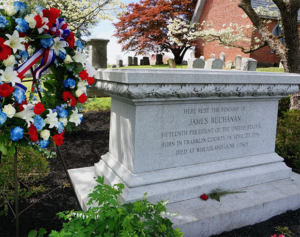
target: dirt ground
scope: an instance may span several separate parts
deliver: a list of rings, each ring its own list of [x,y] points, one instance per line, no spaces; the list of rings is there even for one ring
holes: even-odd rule
[[[62,220],[58,219],[56,213],[66,210],[79,210],[74,193],[71,188],[60,159],[56,158],[50,160],[50,175],[43,180],[43,185],[47,188],[41,195],[24,200],[20,200],[20,232],[21,236],[27,236],[30,231],[35,229],[37,230],[42,227],[46,229],[48,233],[52,230],[59,230],[62,226]],[[61,151],[66,163],[68,169],[92,166],[100,160],[101,155],[105,154],[108,150],[109,126],[109,121],[110,111],[103,111],[101,112],[94,112],[85,114],[81,130],[75,133],[67,135],[64,143],[61,147]],[[252,226],[248,226],[218,235],[213,237],[225,237],[229,236],[236,237],[270,237],[275,234],[279,234],[274,227],[288,227],[293,234],[290,236],[296,236],[300,237],[300,209],[294,211],[289,211],[281,215],[272,218],[267,221]],[[6,216],[0,216],[0,236],[10,237],[15,236],[15,224],[13,215],[11,212]]]

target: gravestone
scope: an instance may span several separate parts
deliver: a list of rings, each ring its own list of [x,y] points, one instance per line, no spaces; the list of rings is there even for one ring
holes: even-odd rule
[[[89,38],[88,40],[87,38],[87,43],[89,50],[89,56],[88,61],[92,66],[95,70],[100,69],[107,68],[107,45],[110,41],[108,39],[96,38]],[[101,91],[97,90],[97,88],[95,88],[95,84],[97,83],[97,79],[95,77],[95,83],[89,86],[87,90],[87,96],[90,97],[107,97],[107,95]]]
[[[133,61],[134,66],[138,66],[138,59],[139,58],[135,57],[133,59],[134,63]]]
[[[280,68],[284,68],[282,62],[280,62],[279,67]]]
[[[120,67],[124,67],[123,62],[123,60],[118,60],[117,66]]]
[[[240,55],[236,55],[235,60],[235,69],[237,70],[241,70],[242,58],[242,56]]]
[[[210,59],[215,59],[216,58],[215,54],[211,54],[210,57]]]
[[[212,61],[212,69],[222,69],[223,67],[224,62],[223,61],[222,59],[216,59]]]
[[[128,56],[128,62],[127,60],[128,66],[132,66],[133,64],[133,58],[130,56]]]
[[[223,67],[225,67],[225,64],[226,56],[224,52],[221,52],[219,55],[219,59],[223,60]]]
[[[105,182],[111,185],[122,181],[126,187],[120,198],[125,202],[132,202],[142,198],[147,191],[149,201],[171,200],[167,207],[168,211],[178,213],[177,217],[171,218],[175,228],[179,227],[186,237],[209,236],[266,220],[275,215],[300,208],[300,175],[294,173],[284,163],[282,158],[275,153],[275,148],[278,102],[281,98],[298,91],[299,74],[247,72],[247,79],[244,72],[237,71],[187,70],[169,69],[168,71],[160,69],[154,70],[98,70],[97,76],[100,80],[96,86],[110,95],[112,99],[111,104],[110,133],[109,150],[95,166],[82,169],[68,170],[76,191],[80,196],[81,204],[86,211],[87,194],[91,186],[96,185],[94,176],[105,176]],[[202,193],[207,193],[216,188],[228,190],[245,190],[246,193],[229,194],[221,198],[221,203],[214,200],[202,201],[199,197]]]
[[[144,65],[144,63],[143,59],[140,59],[140,65]]]
[[[206,62],[202,59],[198,58],[199,59],[189,59],[188,62],[188,67],[189,69],[196,68],[200,68],[204,69],[205,63]]]
[[[205,57],[204,56],[200,56],[201,59],[205,60]]]
[[[229,69],[231,69],[233,65],[233,61],[228,61],[226,64],[226,68]]]
[[[207,60],[205,65],[205,69],[212,69],[212,64],[215,59],[216,58],[211,58]]]
[[[96,70],[102,68],[107,68],[107,45],[109,41],[110,40],[98,38],[90,38],[86,40],[89,48],[89,59],[88,59],[90,63]]]
[[[190,59],[195,59],[196,57],[195,56],[195,52],[193,50],[190,54]]]
[[[142,65],[150,65],[149,57],[143,57],[143,62],[144,64]]]
[[[161,54],[157,54],[156,57],[156,64],[159,65],[163,64],[163,55]]]
[[[185,60],[183,60],[181,64],[182,65],[188,65],[188,62]]]
[[[176,64],[174,59],[168,59],[168,62],[167,60],[169,67],[170,68],[176,68]]]
[[[250,58],[242,58],[242,63],[241,70],[244,71],[256,71],[257,65],[257,60]]]
[[[112,63],[111,68],[117,68],[117,65],[113,64]]]

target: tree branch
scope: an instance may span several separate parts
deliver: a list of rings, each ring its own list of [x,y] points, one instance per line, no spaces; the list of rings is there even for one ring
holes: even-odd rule
[[[282,1],[284,0],[273,0],[273,1],[277,6],[279,9],[280,10],[284,10],[286,6],[284,2]]]

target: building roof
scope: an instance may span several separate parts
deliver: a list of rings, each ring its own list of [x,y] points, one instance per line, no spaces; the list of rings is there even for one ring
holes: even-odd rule
[[[204,6],[206,2],[206,0],[198,0],[193,17],[191,23],[191,24],[196,23],[198,23],[203,10]],[[255,9],[260,6],[265,7],[272,5],[276,5],[272,2],[269,2],[265,0],[252,0],[251,3],[252,7]],[[300,21],[300,10],[298,13],[298,21]],[[275,6],[274,7],[270,9],[273,9],[279,11],[279,9]],[[270,17],[269,17],[267,18],[272,18]]]

